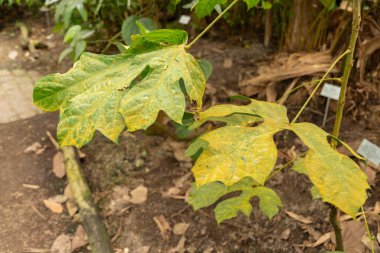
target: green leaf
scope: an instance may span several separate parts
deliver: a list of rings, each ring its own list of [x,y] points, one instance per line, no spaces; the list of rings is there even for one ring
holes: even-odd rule
[[[262,6],[264,10],[267,10],[272,8],[272,4],[270,2],[262,0]]]
[[[202,59],[198,60],[198,63],[204,74],[206,78],[206,81],[211,75],[213,70],[213,66],[212,66],[211,62],[205,59]]]
[[[136,35],[132,44],[124,54],[109,56],[84,53],[71,70],[64,74],[55,74],[46,76],[37,82],[33,93],[34,103],[45,111],[61,110],[61,115],[57,134],[61,145],[74,145],[80,148],[92,139],[95,130],[98,130],[113,141],[117,142],[118,136],[126,127],[131,131],[145,129],[155,122],[159,111],[163,111],[177,123],[181,123],[185,108],[185,97],[180,87],[181,79],[191,101],[195,101],[200,109],[202,103],[202,99],[205,86],[205,78],[196,60],[184,50],[187,39],[187,32],[176,30],[156,30],[144,35]]]
[[[64,38],[64,42],[66,43],[71,42],[74,38],[81,30],[81,26],[79,25],[74,25],[69,28],[65,34]]]
[[[195,6],[195,11],[196,15],[200,18],[202,18],[211,14],[213,11],[216,5],[221,4],[225,2],[225,0],[199,0]]]
[[[174,14],[177,8],[177,5],[182,1],[180,0],[170,0],[167,7],[169,13]]]
[[[244,1],[247,5],[248,10],[252,8],[257,6],[260,1],[261,0],[244,0]]]
[[[60,53],[59,57],[58,62],[59,63],[68,55],[74,51],[72,47],[69,47],[65,49]]]
[[[74,61],[78,60],[82,53],[85,51],[87,44],[84,40],[82,40],[78,41],[75,45],[75,48]]]
[[[189,195],[188,202],[188,203],[192,205],[195,210],[212,205],[213,204],[220,198],[224,195],[228,193],[228,188],[223,184],[219,182],[213,182],[208,184],[207,184],[197,188],[195,184],[193,184],[192,189]]]
[[[212,205],[225,195],[232,192],[241,191],[239,196],[230,198],[222,201],[218,204],[214,210],[218,224],[225,220],[233,218],[237,216],[239,212],[243,212],[248,218],[252,210],[252,207],[250,203],[250,199],[256,196],[260,198],[259,206],[262,212],[270,219],[277,214],[281,205],[281,201],[275,192],[268,188],[260,186],[256,187],[254,186],[254,182],[251,177],[247,177],[229,187],[217,182],[213,182],[197,188],[195,183],[191,192],[190,193],[188,202],[193,206],[195,210]]]
[[[322,198],[322,197],[317,188],[315,187],[317,186],[312,186],[310,190],[311,196],[312,194],[312,198],[313,200],[317,199]]]
[[[306,168],[310,179],[322,196],[323,201],[331,203],[354,218],[358,210],[364,203],[366,199],[366,191],[369,187],[367,183],[367,177],[356,163],[348,157],[339,153],[331,147],[327,140],[329,134],[318,127],[310,123],[297,123],[290,126],[290,129],[295,132],[309,149],[306,156],[305,161]]]
[[[294,162],[292,167],[290,168],[293,170],[301,174],[303,174],[308,175],[308,174],[305,163],[305,158],[300,158]]]
[[[138,34],[145,34],[149,32],[150,30],[154,30],[156,29],[156,25],[155,25],[153,20],[149,18],[141,18],[139,19],[134,16],[129,16],[128,18],[124,20],[121,31],[122,33],[122,37],[124,41],[127,45],[131,45],[132,43],[132,36]]]

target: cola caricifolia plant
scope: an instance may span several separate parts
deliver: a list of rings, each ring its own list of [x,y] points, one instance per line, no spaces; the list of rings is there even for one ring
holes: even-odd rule
[[[235,0],[194,40],[189,45],[186,31],[165,29],[149,31],[139,23],[141,34],[134,35],[131,44],[125,52],[118,55],[99,55],[85,52],[67,73],[48,75],[37,81],[33,95],[34,103],[45,111],[61,110],[57,133],[58,142],[62,145],[72,145],[79,148],[90,142],[96,129],[117,144],[120,133],[126,130],[131,132],[142,129],[146,129],[155,122],[160,110],[175,122],[181,124],[185,113],[187,96],[191,104],[195,121],[191,128],[197,127],[208,121],[226,122],[225,126],[205,133],[192,143],[187,151],[189,155],[197,154],[198,157],[192,170],[195,180],[189,202],[196,209],[212,205],[227,193],[241,191],[240,195],[219,201],[214,210],[218,223],[236,216],[241,212],[250,217],[252,207],[249,199],[256,197],[260,198],[259,207],[263,213],[270,218],[277,214],[282,204],[276,192],[266,186],[266,182],[272,177],[277,158],[277,149],[272,135],[285,130],[294,132],[308,148],[305,155],[291,161],[297,170],[307,175],[314,186],[314,192],[319,194],[323,201],[330,203],[354,218],[366,199],[366,191],[369,187],[366,176],[357,164],[347,156],[336,151],[334,143],[339,142],[346,146],[351,153],[359,159],[364,159],[338,138],[339,126],[334,131],[334,137],[312,123],[295,122],[330,71],[325,74],[295,118],[290,123],[285,106],[278,104],[249,99],[250,104],[241,106],[227,104],[217,105],[202,111],[202,101],[205,88],[206,78],[196,59],[187,50],[221,17],[239,0]],[[350,48],[335,61],[330,70],[345,56],[351,61],[355,44],[350,43]],[[251,7],[260,1],[243,0]],[[349,74],[345,71],[342,80],[342,87]],[[344,92],[340,100],[340,104],[344,105]],[[209,2],[206,0],[199,0],[199,4]]]

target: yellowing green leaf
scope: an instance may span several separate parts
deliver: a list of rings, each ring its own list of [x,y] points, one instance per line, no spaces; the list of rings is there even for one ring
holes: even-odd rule
[[[227,122],[231,124],[230,126],[222,127],[198,138],[208,143],[207,147],[203,144],[203,151],[196,162],[192,170],[194,175],[197,186],[199,186],[216,181],[219,181],[228,186],[232,185],[245,177],[251,177],[259,183],[263,185],[274,166],[277,158],[277,150],[273,139],[273,135],[289,122],[286,113],[286,108],[277,104],[254,100],[251,100],[251,104],[245,106],[227,105],[214,106],[204,112],[200,112],[200,123],[209,120],[214,120],[225,121],[225,116],[236,115],[248,115],[252,118],[240,118],[240,122],[233,118]],[[258,119],[263,120],[262,124],[256,127],[246,127],[247,124]]]
[[[210,132],[200,137],[200,139],[208,142],[208,144],[197,160],[192,170],[196,181],[197,186],[199,186],[216,181],[219,181],[228,186],[232,185],[245,177],[251,177],[259,183],[263,185],[273,168],[277,158],[277,150],[272,136],[280,129],[275,126],[269,127],[264,124],[254,128],[235,126],[226,126]]]
[[[304,158],[300,158],[298,159],[294,162],[292,167],[290,168],[293,170],[301,174],[303,174],[308,175],[308,174],[305,164],[305,160]]]
[[[182,82],[191,101],[195,101],[200,109],[205,85],[205,78],[196,60],[184,50],[187,39],[187,32],[176,30],[157,30],[141,35],[134,35],[132,44],[125,53],[113,56],[99,55],[86,53],[82,55],[79,61],[75,63],[73,68],[66,73],[49,75],[37,81],[33,96],[35,104],[44,110],[49,111],[61,110],[61,115],[58,130],[58,139],[62,145],[74,145],[80,148],[92,139],[95,129],[99,131],[116,143],[120,133],[127,127],[130,131],[145,129],[155,122],[159,111],[163,111],[175,122],[181,123],[185,108],[185,96],[182,92],[180,82]]]
[[[200,208],[212,205],[214,203],[225,194],[240,191],[242,192],[239,196],[230,198],[222,201],[218,204],[214,210],[216,219],[220,223],[225,220],[233,218],[237,216],[239,212],[243,212],[248,218],[252,210],[252,207],[250,203],[250,199],[256,196],[260,198],[259,206],[262,212],[270,219],[277,214],[281,205],[281,201],[275,192],[268,188],[260,186],[255,187],[252,178],[247,177],[233,185],[228,187],[219,182],[215,182],[204,185],[198,188],[194,185],[189,197],[189,202],[196,210]]]
[[[191,128],[195,128],[203,124],[207,121],[218,121],[227,123],[227,125],[247,126],[253,123],[264,120],[266,122],[277,124],[284,124],[289,123],[287,116],[287,112],[285,107],[277,104],[268,102],[255,100],[251,99],[251,104],[243,106],[239,106],[231,104],[226,104],[216,105],[211,107],[204,111],[199,113],[199,120]]]
[[[348,214],[354,217],[359,209],[364,203],[366,199],[366,190],[369,188],[366,176],[355,162],[348,157],[337,152],[331,147],[327,140],[329,134],[318,127],[310,123],[298,123],[290,126],[290,129],[296,133],[300,138],[309,148],[305,160],[305,165],[310,179],[321,195],[323,200],[336,206]]]

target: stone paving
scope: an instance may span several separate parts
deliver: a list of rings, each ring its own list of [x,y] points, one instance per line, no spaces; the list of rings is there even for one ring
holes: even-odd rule
[[[32,93],[33,91],[34,83],[40,76],[38,72],[32,71],[28,71],[20,69],[9,70],[5,69],[0,69],[0,123],[7,123],[22,119],[30,118],[41,112],[37,107],[33,105]]]

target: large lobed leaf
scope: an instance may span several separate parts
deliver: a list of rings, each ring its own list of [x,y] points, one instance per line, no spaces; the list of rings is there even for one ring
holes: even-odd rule
[[[366,180],[366,176],[355,162],[348,157],[338,152],[332,148],[328,141],[329,134],[313,124],[307,123],[301,123],[289,124],[285,107],[272,103],[253,100],[251,104],[246,106],[222,105],[212,107],[205,111],[200,113],[199,120],[200,124],[210,120],[226,122],[227,126],[222,127],[200,136],[189,148],[188,153],[193,154],[201,152],[192,170],[195,178],[196,187],[200,189],[206,186],[211,189],[216,181],[221,183],[226,187],[230,187],[248,176],[260,185],[264,185],[274,166],[277,158],[277,151],[272,135],[284,128],[295,132],[309,149],[305,158],[295,163],[295,170],[305,174],[309,177],[315,188],[312,189],[314,197],[320,196],[323,200],[336,206],[348,214],[354,217],[361,205],[363,205],[366,198],[366,191],[369,187]],[[243,193],[239,198],[227,202],[225,208],[236,205],[244,212],[248,213],[249,205],[239,205],[240,201],[246,198]],[[262,120],[262,124],[255,127],[249,127],[250,123]],[[342,142],[356,157],[360,158],[348,145]],[[236,209],[231,209],[230,215],[234,217]],[[198,195],[202,194],[201,190]]]
[[[250,216],[252,210],[252,206],[250,202],[251,199],[256,196],[260,198],[259,206],[262,212],[270,219],[279,212],[279,208],[282,204],[280,199],[274,191],[268,188],[261,186],[256,186],[251,177],[247,177],[229,187],[223,184],[218,182],[209,183],[198,188],[194,185],[192,190],[190,193],[188,202],[193,205],[195,210],[212,205],[223,196],[229,193],[240,191],[240,195],[222,201],[218,203],[214,210],[217,222],[220,223],[225,220],[233,218],[237,216],[240,211],[248,217]]]
[[[205,78],[196,60],[185,51],[184,47],[187,41],[187,32],[179,30],[168,30],[164,29],[133,36],[133,44],[122,54],[111,56],[86,53],[82,55],[79,61],[75,63],[73,68],[64,74],[54,74],[46,76],[37,82],[33,93],[34,103],[45,111],[51,111],[60,110],[61,114],[58,129],[58,139],[61,145],[73,145],[80,147],[89,142],[93,136],[96,129],[116,143],[119,135],[127,127],[130,131],[145,129],[155,122],[159,111],[163,111],[175,122],[181,123],[185,108],[185,95],[181,89],[182,84],[191,101],[195,101],[200,109],[205,86]]]
[[[247,122],[239,121],[243,126],[235,125],[221,127],[202,136],[193,144],[199,146],[199,141],[207,142],[206,146],[196,162],[192,170],[198,186],[217,181],[221,182],[228,186],[232,185],[245,177],[250,177],[257,181],[262,186],[275,165],[277,158],[277,150],[272,136],[283,128],[282,127],[288,123],[285,107],[276,104],[260,101],[252,100],[251,104],[246,106],[241,106],[227,105],[212,107],[199,117],[203,120],[216,119],[224,115],[233,114],[237,112],[256,117],[260,117],[264,122],[260,125],[256,127],[249,127],[245,126]],[[250,122],[251,118],[246,118]],[[225,109],[225,114],[222,113]]]
[[[305,167],[308,175],[311,181],[315,186],[320,194],[323,200],[332,204],[340,208],[341,210],[354,217],[359,209],[364,203],[366,199],[366,191],[369,187],[366,176],[355,162],[348,157],[338,152],[332,148],[328,141],[329,134],[324,131],[315,125],[310,123],[297,123],[290,126],[290,129],[295,132],[309,149],[305,158]]]

